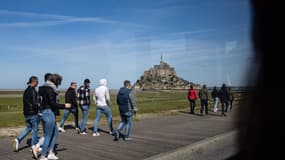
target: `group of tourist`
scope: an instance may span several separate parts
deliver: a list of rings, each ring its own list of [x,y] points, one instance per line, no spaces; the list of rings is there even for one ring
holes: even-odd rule
[[[230,110],[232,110],[234,98],[234,95],[230,87],[227,87],[226,84],[223,84],[219,91],[216,86],[213,89],[211,93],[211,95],[213,99],[213,112],[217,112],[218,110],[218,102],[220,101],[222,105],[221,110],[221,112],[222,116],[226,116],[225,112],[227,112],[229,107]],[[198,94],[191,84],[189,91],[188,92],[188,98],[190,105],[190,113],[192,114],[196,113],[195,112],[196,101],[199,97],[201,106],[200,109],[200,115],[203,116],[204,114],[204,108],[206,116],[208,113],[209,98],[208,93],[209,93],[207,88],[206,85],[203,85],[201,90],[200,90]]]
[[[39,82],[37,76],[32,76],[27,83],[28,86],[23,94],[23,113],[25,118],[26,126],[25,130],[16,137],[13,142],[13,147],[14,151],[19,151],[19,144],[32,130],[32,140],[31,142],[33,158],[38,159],[40,154],[40,160],[55,160],[59,159],[54,153],[59,131],[61,132],[65,132],[64,127],[64,123],[71,113],[74,115],[74,126],[80,135],[87,135],[87,130],[86,126],[91,102],[90,97],[90,79],[84,79],[84,84],[77,89],[77,85],[76,82],[71,82],[70,86],[65,93],[65,104],[59,104],[59,91],[58,87],[62,81],[62,77],[58,74],[47,73],[45,76],[45,83],[39,87],[39,91],[37,92],[36,88]],[[113,130],[110,95],[106,79],[101,79],[98,86],[95,90],[93,99],[96,106],[96,116],[93,129],[93,136],[100,136],[98,129],[98,125],[102,115],[105,114],[108,120],[109,128],[110,129],[109,134],[114,136],[114,140],[117,141],[122,137],[127,141],[131,140],[130,135],[131,124],[133,115],[137,113],[137,109],[131,83],[129,80],[125,80],[123,86],[119,91],[117,95],[117,102],[121,118],[121,122],[116,130]],[[64,114],[58,128],[55,117],[60,115],[59,109],[65,109]],[[41,121],[43,128],[43,137],[39,139],[38,136],[39,128],[38,126]],[[78,108],[80,108],[82,112],[82,118],[80,124],[78,121]],[[124,135],[121,132],[123,128],[127,128]]]
[[[70,86],[65,93],[65,104],[59,104],[59,90],[58,88],[62,81],[62,76],[58,74],[47,73],[44,77],[45,81],[43,85],[39,87],[38,93],[36,89],[39,82],[37,76],[32,76],[27,83],[28,86],[23,94],[23,113],[25,118],[26,126],[25,130],[16,137],[13,142],[14,151],[19,151],[19,143],[33,130],[31,144],[33,157],[37,160],[40,155],[40,160],[55,160],[59,159],[55,154],[55,144],[56,144],[59,132],[65,132],[64,123],[72,112],[74,119],[74,126],[77,132],[81,135],[86,135],[88,129],[86,128],[91,102],[90,79],[85,79],[83,85],[77,88],[77,82],[71,82]],[[98,132],[98,125],[103,114],[106,114],[109,130],[109,134],[114,136],[114,140],[118,141],[122,136],[125,141],[131,140],[130,133],[133,115],[137,113],[137,108],[131,83],[129,80],[125,80],[123,86],[117,93],[117,105],[118,105],[121,118],[121,122],[116,130],[113,129],[110,93],[106,79],[101,79],[98,86],[94,91],[93,101],[96,106],[96,116],[93,127],[93,136],[95,137],[100,136],[100,132]],[[213,111],[218,112],[218,102],[221,101],[222,107],[221,111],[222,116],[226,116],[225,112],[227,112],[228,108],[232,109],[234,97],[230,87],[229,88],[224,83],[219,91],[218,91],[217,87],[214,87],[211,94],[213,99]],[[203,115],[204,109],[207,116],[208,112],[209,99],[207,86],[203,85],[198,94],[192,85],[188,92],[188,99],[190,103],[190,113],[194,115],[195,111],[196,100],[199,98],[201,103],[200,114]],[[59,109],[66,109],[58,127],[56,123],[56,116],[60,115]],[[39,128],[38,126],[41,121],[43,128],[43,137],[39,139],[38,136]],[[79,107],[82,112],[82,117],[79,124],[78,109]],[[125,133],[124,135],[120,132],[125,128]]]

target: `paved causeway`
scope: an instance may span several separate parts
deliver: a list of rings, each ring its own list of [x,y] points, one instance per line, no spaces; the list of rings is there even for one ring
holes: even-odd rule
[[[179,112],[178,115],[172,116],[166,116],[142,120],[133,122],[133,126],[131,136],[135,140],[131,141],[125,141],[121,140],[117,142],[113,142],[113,137],[108,135],[107,133],[101,132],[101,137],[92,137],[92,131],[90,130],[87,135],[80,135],[76,134],[74,129],[67,129],[65,133],[60,133],[58,141],[57,156],[63,160],[77,160],[81,159],[88,160],[135,160],[144,159],[155,155],[173,150],[202,140],[206,138],[212,137],[235,129],[235,119],[233,113],[228,113],[228,117],[222,117],[218,114],[212,112],[207,116],[192,115],[187,113]],[[20,145],[20,151],[16,153],[12,151],[12,142],[13,138],[5,138],[0,140],[0,160],[31,160],[32,156],[30,149],[27,145],[27,138]],[[101,128],[106,130],[106,125]],[[118,123],[113,126],[116,128]]]

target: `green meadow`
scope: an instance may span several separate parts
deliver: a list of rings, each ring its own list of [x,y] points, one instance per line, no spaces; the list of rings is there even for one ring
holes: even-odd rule
[[[188,111],[189,107],[189,103],[187,99],[187,91],[172,91],[150,92],[135,92],[136,102],[139,110],[138,113],[139,114],[157,113],[166,112],[172,110],[177,110]],[[14,94],[12,93],[7,94],[6,92],[0,92],[0,128],[9,127],[14,127],[21,126],[25,125],[24,118],[22,112],[22,98],[21,93]],[[111,102],[112,102],[111,106],[112,112],[114,119],[119,119],[118,107],[116,104],[116,93],[111,91]],[[94,102],[91,106],[89,114],[89,120],[95,120],[95,107]],[[200,103],[198,99],[196,105],[196,110],[200,110]],[[64,94],[61,94],[60,98],[62,103],[64,102]],[[63,114],[63,110],[61,110],[61,116],[58,116],[57,119],[59,121]],[[212,109],[213,103],[210,99],[210,109]],[[70,116],[68,121],[72,121],[74,116]],[[237,98],[236,105],[242,99]],[[81,110],[79,113],[79,119],[81,116]]]

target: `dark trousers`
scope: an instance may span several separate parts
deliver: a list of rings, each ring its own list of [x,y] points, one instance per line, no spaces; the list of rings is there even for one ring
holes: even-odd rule
[[[205,113],[208,114],[208,100],[201,100],[201,106],[200,113],[202,114],[204,111],[204,106],[205,108]]]
[[[224,112],[227,112],[228,106],[229,105],[228,101],[223,101],[221,102],[222,104],[222,114],[224,114]]]
[[[60,123],[60,127],[63,128],[64,126],[64,122],[66,121],[70,114],[71,112],[74,116],[74,122],[75,128],[81,128],[79,127],[78,118],[78,109],[76,108],[72,108],[70,109],[66,109],[64,113],[64,115]]]
[[[190,113],[194,114],[195,104],[195,100],[189,100],[190,104]]]

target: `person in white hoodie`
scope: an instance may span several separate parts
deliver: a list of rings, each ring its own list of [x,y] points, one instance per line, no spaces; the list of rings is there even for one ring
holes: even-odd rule
[[[96,105],[96,117],[94,123],[93,136],[100,136],[100,134],[98,131],[98,124],[100,120],[103,113],[105,114],[107,118],[110,131],[109,133],[112,134],[113,130],[112,119],[112,115],[110,107],[111,103],[110,99],[110,95],[109,90],[107,86],[107,80],[105,79],[101,79],[99,83],[99,85],[95,90],[94,96],[93,99]]]

